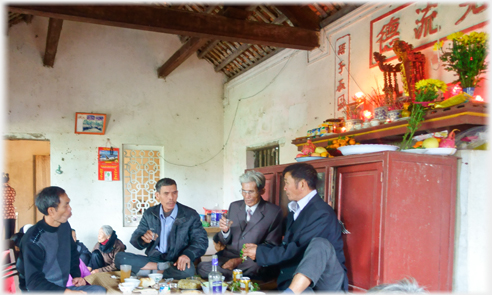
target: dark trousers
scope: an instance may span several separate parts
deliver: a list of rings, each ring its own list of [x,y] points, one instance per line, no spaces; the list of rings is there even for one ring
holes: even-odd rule
[[[92,271],[93,270],[101,268],[105,266],[104,258],[103,258],[102,254],[99,249],[95,249],[91,254],[91,257],[88,265],[86,266],[91,267]]]
[[[10,239],[11,236],[15,234],[15,223],[16,219],[4,219],[4,223],[5,239],[6,240]]]
[[[337,258],[335,250],[331,243],[327,239],[318,237],[311,240],[305,252],[303,257],[294,274],[300,273],[309,278],[313,282],[304,292],[309,292],[313,290],[327,292],[339,292],[343,291],[343,286],[346,275],[345,270],[339,262]]]

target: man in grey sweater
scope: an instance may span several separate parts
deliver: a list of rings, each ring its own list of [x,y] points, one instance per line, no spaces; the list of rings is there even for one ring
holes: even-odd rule
[[[72,216],[69,197],[61,187],[46,187],[36,197],[35,204],[44,217],[27,231],[20,242],[20,254],[17,264],[19,275],[19,286],[22,291],[43,292],[86,293],[106,293],[106,289],[100,286],[89,286],[81,276],[79,265],[79,256],[75,242],[72,237],[70,225],[67,220]],[[71,287],[66,287],[69,275],[73,278]]]

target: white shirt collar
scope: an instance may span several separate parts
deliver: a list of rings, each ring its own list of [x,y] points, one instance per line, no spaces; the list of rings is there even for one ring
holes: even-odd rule
[[[289,210],[294,213],[294,220],[296,220],[300,213],[313,197],[317,194],[317,190],[313,190],[300,200],[298,201],[293,201],[288,204]],[[300,207],[294,212],[295,204],[296,202],[298,206]]]
[[[260,202],[259,202],[254,205],[250,207],[247,205],[246,204],[245,208],[247,214],[247,210],[250,209],[251,209],[251,215],[253,215],[253,214],[257,208]]]

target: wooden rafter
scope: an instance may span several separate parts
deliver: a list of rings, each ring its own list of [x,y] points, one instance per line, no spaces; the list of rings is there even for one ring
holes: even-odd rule
[[[192,37],[185,41],[185,42],[178,51],[175,52],[158,70],[158,78],[165,78],[173,71],[183,63],[195,52],[209,41],[208,39],[195,37]],[[216,5],[212,5],[205,10],[205,13],[208,14],[214,11],[217,7]]]
[[[217,66],[214,68],[216,72],[222,70],[225,66],[231,62],[241,54],[245,51],[251,47],[251,44],[243,44],[233,52]],[[287,19],[287,15],[281,15],[272,22],[274,24],[278,24],[282,23]]]
[[[310,50],[319,47],[319,32],[306,29],[268,24],[233,19],[222,16],[188,12],[159,6],[125,5],[52,5],[9,5],[8,10],[14,12],[77,21],[151,31],[156,32],[189,36],[202,38],[215,39],[247,43],[253,43],[271,46],[304,50]]]
[[[284,50],[284,48],[279,48],[277,49],[262,57],[262,58],[255,62],[255,64],[251,66],[244,70],[240,71],[236,74],[230,75],[229,73],[228,77],[228,81],[229,80],[236,77],[241,75],[248,71],[257,66],[268,59],[275,55]]]
[[[158,77],[163,78],[167,77],[170,73],[180,65],[190,56],[207,43],[210,40],[202,38],[192,37],[161,66],[158,70]]]
[[[158,78],[165,78],[173,71],[183,63],[194,53],[200,48],[206,44],[210,40],[202,38],[192,37],[186,41],[178,51],[169,58],[158,70]],[[237,19],[246,19],[252,11],[247,11],[248,7],[236,6],[234,7],[224,7],[224,10],[220,12],[220,14],[229,17]],[[210,13],[215,10],[219,6],[209,6],[205,11],[206,14]]]
[[[320,27],[323,28],[329,24],[337,20],[356,9],[362,5],[352,4],[347,4],[347,5],[335,13],[322,20],[320,23]]]
[[[206,55],[217,45],[220,40],[214,40],[203,49],[198,55],[199,58],[203,58]]]
[[[320,30],[319,21],[319,16],[308,7],[304,6],[277,5],[276,8],[280,11],[287,16],[287,18],[291,21],[294,26],[307,29],[314,30]]]
[[[44,66],[53,67],[55,58],[57,52],[57,48],[60,36],[63,23],[63,20],[59,19],[50,18],[49,21],[47,36],[45,53],[43,61]]]

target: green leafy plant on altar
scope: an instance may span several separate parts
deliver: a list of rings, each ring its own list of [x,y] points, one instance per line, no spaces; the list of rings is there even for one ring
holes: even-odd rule
[[[451,42],[446,50],[443,46],[443,41],[437,42],[434,46],[434,50],[440,50],[443,54],[439,57],[445,64],[445,70],[456,72],[459,78],[455,81],[453,83],[459,82],[462,88],[471,87],[476,87],[479,82],[483,79],[481,75],[485,73],[487,69],[487,64],[485,60],[488,54],[488,34],[481,32],[480,33],[474,32],[468,34],[464,34],[461,32],[457,32],[448,36],[447,39],[452,41]]]
[[[447,89],[447,85],[443,81],[434,79],[426,79],[418,81],[415,85],[416,93],[415,100],[412,105],[412,111],[409,119],[406,133],[404,134],[401,146],[401,149],[408,149],[412,144],[414,134],[422,124],[423,120],[428,104],[436,99],[441,95],[445,93]]]

